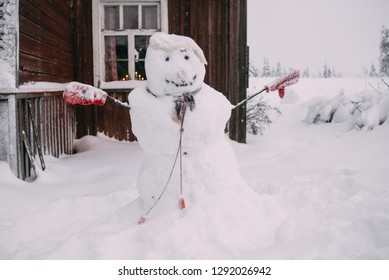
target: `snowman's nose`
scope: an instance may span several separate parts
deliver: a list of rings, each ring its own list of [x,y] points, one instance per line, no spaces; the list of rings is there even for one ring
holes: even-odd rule
[[[183,82],[186,80],[187,75],[185,71],[183,70],[179,71],[177,74],[179,79]]]

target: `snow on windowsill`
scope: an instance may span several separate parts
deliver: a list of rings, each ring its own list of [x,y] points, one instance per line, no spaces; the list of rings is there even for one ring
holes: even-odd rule
[[[19,86],[19,88],[10,88],[0,89],[0,94],[23,93],[51,92],[59,91],[63,91],[69,83],[42,82],[30,82]],[[123,81],[101,82],[100,88],[104,90],[113,89],[132,89],[138,87],[147,85],[147,81],[133,80],[129,80],[127,81]]]
[[[100,88],[104,90],[105,89],[132,89],[137,87],[144,86],[147,84],[147,81],[137,80],[127,80],[125,81],[117,81],[105,82],[101,82]]]
[[[0,93],[29,93],[44,92],[48,92],[63,91],[68,84],[69,83],[64,83],[44,82],[30,82],[19,86],[19,88],[15,88],[3,89],[0,90]]]

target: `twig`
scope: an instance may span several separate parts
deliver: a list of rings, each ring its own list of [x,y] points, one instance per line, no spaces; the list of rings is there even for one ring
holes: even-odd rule
[[[385,82],[386,81],[382,78],[381,80],[388,88],[389,90],[389,84]]]
[[[370,83],[367,84],[375,91],[381,94],[382,92],[377,89]]]

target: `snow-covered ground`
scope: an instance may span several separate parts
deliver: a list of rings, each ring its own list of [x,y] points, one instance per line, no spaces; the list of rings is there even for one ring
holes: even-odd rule
[[[118,142],[101,136],[97,137],[88,136],[77,141],[76,146],[78,153],[74,155],[63,155],[60,159],[45,157],[47,170],[40,173],[38,179],[31,183],[23,182],[15,178],[5,162],[0,162],[0,259],[232,259],[389,259],[389,120],[369,131],[352,129],[352,121],[312,124],[305,121],[309,108],[320,96],[335,97],[342,88],[347,97],[371,92],[387,96],[389,92],[379,80],[349,79],[335,79],[301,79],[280,103],[276,95],[267,94],[272,104],[278,106],[283,115],[274,118],[273,123],[262,136],[248,136],[248,144],[231,143],[236,154],[241,173],[262,204],[263,213],[251,213],[262,218],[262,223],[257,224],[263,235],[262,244],[252,244],[252,250],[247,249],[247,240],[235,240],[232,245],[214,240],[213,225],[207,223],[207,217],[192,212],[190,207],[184,210],[189,220],[199,220],[202,226],[196,234],[185,229],[186,225],[177,223],[183,219],[160,220],[155,214],[153,222],[142,225],[137,224],[136,206],[133,202],[138,196],[135,186],[137,172],[143,157],[142,151],[137,143]],[[268,80],[252,79],[250,90],[260,89]],[[218,222],[228,224],[228,217]],[[240,216],[241,211],[238,207],[235,215]]]

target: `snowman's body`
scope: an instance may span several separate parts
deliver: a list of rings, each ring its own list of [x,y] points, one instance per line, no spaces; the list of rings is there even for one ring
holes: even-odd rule
[[[183,194],[189,204],[197,199],[197,195],[204,192],[216,193],[222,189],[238,187],[242,182],[233,152],[224,135],[224,130],[231,113],[231,104],[223,95],[205,84],[202,84],[201,90],[194,96],[196,106],[193,111],[187,109],[183,123],[182,146],[182,160]],[[146,88],[137,88],[130,95],[131,108],[132,128],[145,154],[145,158],[138,177],[137,188],[147,209],[152,206],[162,191],[166,184],[177,154],[180,136],[180,123],[175,120],[175,104],[173,96],[155,96],[149,93]],[[170,205],[176,208],[181,193],[180,182],[180,168],[178,162],[164,197],[158,203],[165,205]]]
[[[186,200],[187,208],[196,205],[205,205],[220,195],[220,199],[227,203],[228,199],[222,198],[227,192],[230,199],[239,196],[244,199],[247,192],[247,187],[241,178],[234,154],[224,132],[226,124],[230,116],[233,107],[223,94],[215,90],[203,82],[206,62],[201,50],[194,41],[187,37],[158,33],[151,38],[146,58],[146,72],[148,80],[147,86],[134,89],[129,96],[129,102],[131,106],[131,114],[132,128],[145,154],[145,158],[140,170],[137,181],[137,188],[146,210],[153,206],[165,188],[166,190],[156,206],[158,213],[167,209],[178,211],[178,202],[182,193]],[[177,120],[176,105],[175,100],[184,94],[193,93],[195,105],[193,110],[187,108],[184,118],[182,136],[182,167],[177,163],[168,186],[166,187],[177,153],[180,141],[181,122]]]

